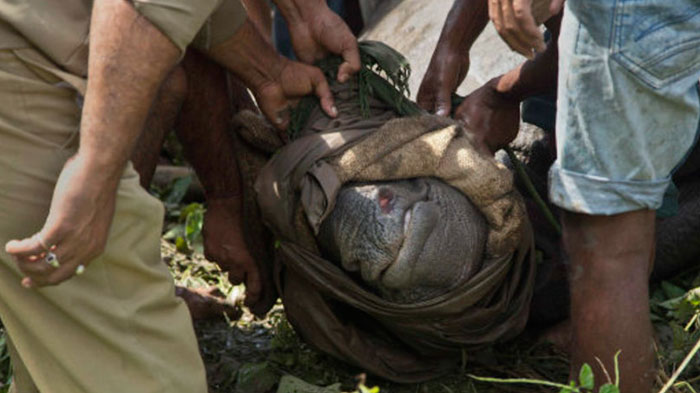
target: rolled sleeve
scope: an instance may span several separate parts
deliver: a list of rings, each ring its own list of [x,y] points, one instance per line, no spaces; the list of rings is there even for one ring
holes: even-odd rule
[[[169,38],[184,54],[186,47],[195,42],[198,47],[206,49],[227,39],[235,33],[245,20],[246,12],[239,0],[132,0],[136,10]]]

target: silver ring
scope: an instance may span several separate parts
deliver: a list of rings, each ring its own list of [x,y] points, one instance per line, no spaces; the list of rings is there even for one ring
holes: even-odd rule
[[[60,267],[58,259],[55,253],[49,251],[44,258],[44,261],[49,265],[55,268],[56,268]]]

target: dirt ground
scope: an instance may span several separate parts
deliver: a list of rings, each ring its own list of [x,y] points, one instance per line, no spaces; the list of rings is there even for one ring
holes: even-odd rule
[[[420,384],[399,385],[369,375],[362,379],[363,369],[346,364],[314,350],[298,338],[284,316],[283,305],[277,304],[264,319],[257,319],[244,309],[240,318],[233,320],[223,317],[194,323],[207,370],[211,393],[316,392],[341,392],[361,391],[357,383],[364,381],[363,387],[378,387],[381,392],[404,393],[431,392],[457,393],[536,392],[559,392],[557,389],[528,384],[503,384],[476,381],[470,375],[504,378],[534,379],[566,383],[569,365],[566,355],[550,345],[537,340],[537,332],[526,332],[513,341],[487,348],[479,352],[465,353],[462,360],[456,363],[452,373],[436,380]],[[678,307],[669,309],[679,317],[693,315],[682,328],[670,314],[664,314],[658,307],[670,307],[668,296],[686,296],[682,285],[700,284],[697,270],[681,275],[671,283],[666,282],[653,288],[652,308],[656,324],[659,347],[660,375],[658,379],[657,392],[699,337],[697,317],[700,308],[680,316]],[[173,244],[163,240],[163,253],[178,283],[194,288],[216,286],[231,303],[242,304],[243,286],[231,286],[216,266],[195,253],[190,256],[177,252]],[[700,359],[696,356],[673,389],[672,393],[695,393],[700,391]],[[283,375],[291,375],[314,386],[305,390],[287,390],[286,382],[281,388],[279,384]],[[327,390],[319,388],[340,383]],[[686,326],[690,326],[686,335],[681,332]]]

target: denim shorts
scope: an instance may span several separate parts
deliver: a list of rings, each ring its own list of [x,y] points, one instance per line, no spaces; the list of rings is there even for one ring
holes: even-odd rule
[[[700,76],[700,0],[567,0],[559,43],[559,73],[556,128],[557,138],[557,160],[550,171],[550,199],[565,210],[594,215],[609,215],[644,209],[658,209],[671,182],[671,173],[695,144],[700,114],[697,83]]]

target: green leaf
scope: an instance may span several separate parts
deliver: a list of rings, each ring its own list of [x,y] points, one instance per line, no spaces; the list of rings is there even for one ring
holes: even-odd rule
[[[661,288],[668,299],[670,299],[684,296],[686,292],[685,290],[667,281],[661,281]]]
[[[192,251],[188,248],[187,242],[182,236],[178,236],[176,239],[175,244],[177,251],[183,253],[188,254]]]
[[[281,379],[276,393],[341,393],[340,382],[326,387],[322,387],[311,384],[305,381],[290,375],[284,375]]]
[[[185,232],[184,236],[189,249],[201,252],[202,248],[201,236],[203,225],[205,208],[200,204],[194,203],[187,206],[183,211],[185,215]]]
[[[379,393],[380,391],[379,387],[377,386],[370,388],[367,387],[363,384],[359,384],[358,387],[358,391],[361,393]]]
[[[612,384],[608,383],[602,385],[599,390],[599,393],[620,393],[620,391],[618,387]]]
[[[184,235],[184,225],[180,224],[178,224],[169,229],[166,233],[162,235],[162,238],[166,240],[173,240]]]
[[[181,202],[185,195],[193,179],[192,175],[188,175],[177,179],[173,182],[171,187],[169,191],[163,200],[167,204],[177,205]]]
[[[259,363],[246,363],[242,365],[237,374],[236,379],[235,393],[264,393],[270,390],[279,381],[279,376],[275,370],[266,362]]]
[[[179,218],[181,222],[184,222],[188,216],[192,214],[198,210],[202,210],[204,209],[202,204],[196,202],[194,203],[189,204],[181,209],[179,214]]]
[[[579,381],[580,387],[591,391],[594,387],[594,375],[592,369],[588,363],[584,363],[581,368],[579,375]]]

